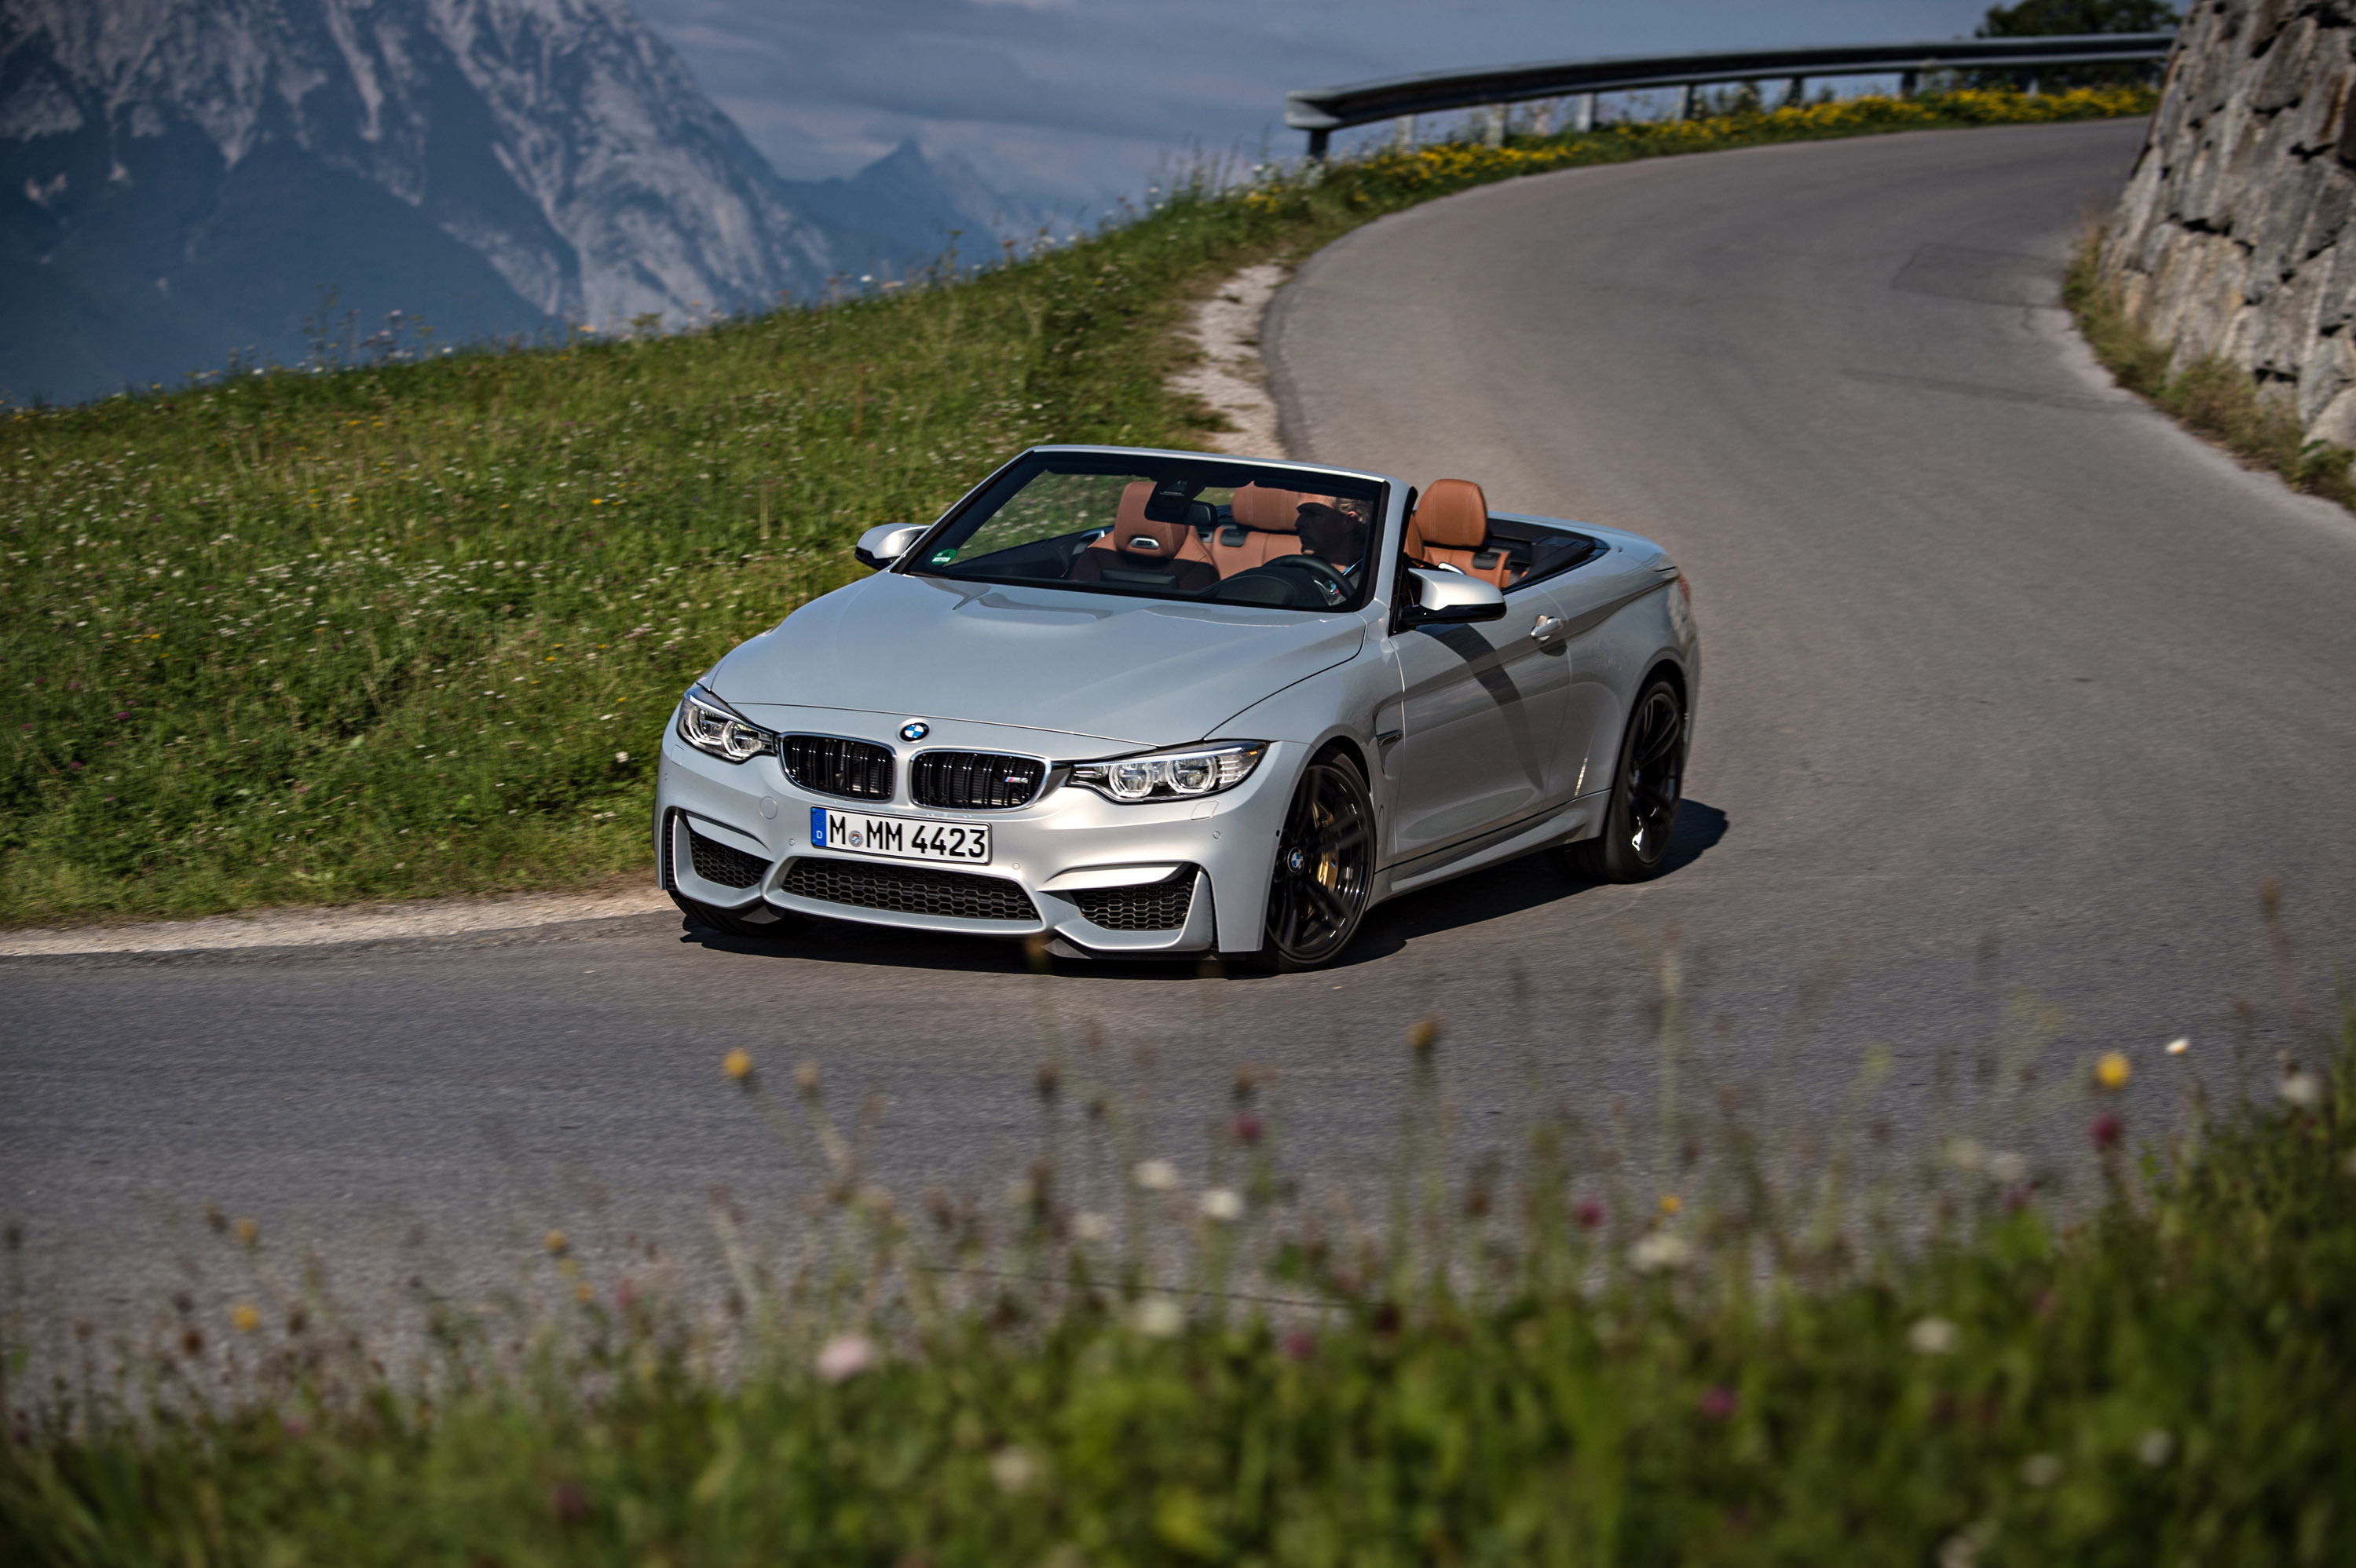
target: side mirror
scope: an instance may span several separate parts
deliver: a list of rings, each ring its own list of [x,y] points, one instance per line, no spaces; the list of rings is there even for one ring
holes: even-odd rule
[[[1409,568],[1407,574],[1417,589],[1417,602],[1404,607],[1399,619],[1404,626],[1493,621],[1504,617],[1507,607],[1502,592],[1489,581],[1456,572]]]
[[[871,569],[881,569],[906,553],[927,529],[923,525],[894,524],[871,528],[859,538],[854,551],[857,560]]]

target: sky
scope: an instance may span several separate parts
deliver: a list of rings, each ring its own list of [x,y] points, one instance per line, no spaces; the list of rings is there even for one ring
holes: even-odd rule
[[[847,175],[913,135],[926,151],[964,157],[1002,193],[1037,203],[1080,207],[1138,192],[1165,168],[1195,155],[1298,155],[1304,138],[1280,123],[1284,91],[1415,72],[1518,61],[1770,46],[1942,39],[1969,35],[1987,0],[632,0],[642,16],[678,49],[702,85],[787,177]]]

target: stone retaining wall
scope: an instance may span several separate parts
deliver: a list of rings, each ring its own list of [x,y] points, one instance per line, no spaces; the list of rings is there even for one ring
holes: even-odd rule
[[[2291,398],[2309,435],[2349,446],[2356,440],[2356,0],[2200,0],[2189,9],[2149,139],[2118,208],[2103,259],[2136,326],[2174,349],[2178,367],[2213,354],[2248,368],[2265,389]]]

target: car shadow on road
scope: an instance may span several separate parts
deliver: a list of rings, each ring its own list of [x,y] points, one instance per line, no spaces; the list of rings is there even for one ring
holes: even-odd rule
[[[752,956],[985,975],[1025,973],[1033,964],[1023,943],[1004,939],[893,930],[848,923],[819,922],[790,935],[769,941],[724,934],[683,919],[680,942],[716,952]],[[1368,916],[1360,933],[1333,967],[1344,968],[1392,956],[1417,938],[1497,919],[1578,896],[1601,884],[1570,880],[1556,871],[1543,855],[1533,855],[1384,903]],[[1166,960],[1050,960],[1053,974],[1074,976],[1190,981],[1211,971],[1240,978],[1258,976],[1241,968],[1205,964],[1205,955]],[[1704,856],[1726,836],[1730,821],[1725,812],[1689,798],[1681,805],[1664,876],[1674,876]]]
[[[1388,958],[1417,939],[1572,899],[1606,884],[1569,879],[1557,871],[1544,854],[1536,854],[1389,901],[1370,914],[1359,934],[1334,968]],[[1697,861],[1724,838],[1730,822],[1725,812],[1688,797],[1681,803],[1663,877],[1674,876]]]

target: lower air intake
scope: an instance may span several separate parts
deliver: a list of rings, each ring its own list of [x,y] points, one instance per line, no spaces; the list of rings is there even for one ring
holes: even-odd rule
[[[749,888],[758,882],[766,869],[766,862],[755,856],[695,833],[691,827],[689,832],[692,867],[697,877],[720,885],[738,889]]]
[[[1079,891],[1069,894],[1089,922],[1108,931],[1154,932],[1175,930],[1185,925],[1196,878],[1195,868],[1183,867],[1162,882],[1118,888]]]
[[[1036,909],[1020,885],[1006,880],[947,870],[804,858],[792,862],[781,885],[783,891],[815,901],[898,912],[993,921],[1035,922]]]

